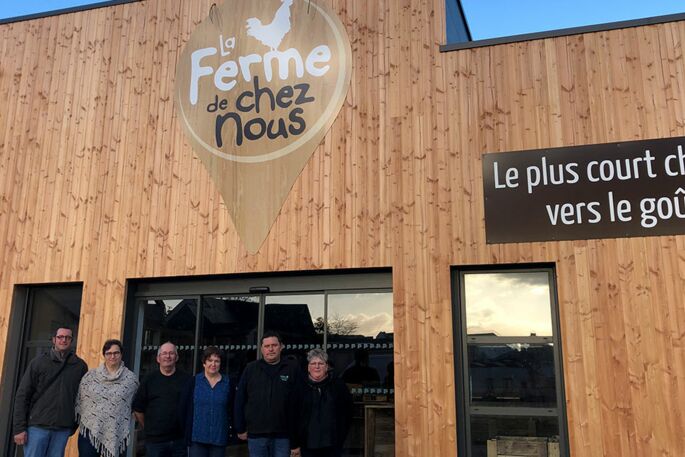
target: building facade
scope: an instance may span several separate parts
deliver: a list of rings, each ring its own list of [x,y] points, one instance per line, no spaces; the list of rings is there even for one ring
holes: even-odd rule
[[[441,0],[322,0],[343,22],[351,43],[353,71],[349,91],[339,115],[293,185],[267,237],[256,253],[246,251],[219,192],[184,135],[174,103],[174,78],[180,54],[196,26],[210,14],[211,0],[147,0],[0,25],[0,354],[4,404],[9,405],[23,359],[49,335],[48,326],[66,318],[56,316],[33,338],[28,311],[39,316],[41,293],[56,303],[66,287],[78,298],[62,305],[78,323],[78,351],[92,368],[98,363],[104,339],[121,336],[130,347],[127,361],[141,370],[161,337],[187,338],[187,370],[201,344],[224,344],[227,351],[248,351],[269,318],[269,294],[280,296],[271,303],[308,305],[309,317],[292,308],[284,319],[308,324],[306,329],[284,328],[303,347],[326,344],[332,353],[349,343],[339,368],[351,364],[354,350],[368,349],[380,375],[376,385],[359,383],[358,402],[364,408],[374,402],[392,409],[390,432],[381,420],[375,429],[380,455],[415,456],[488,455],[486,441],[513,434],[557,439],[561,456],[685,456],[685,419],[679,406],[685,402],[685,230],[670,235],[498,243],[487,243],[483,154],[685,136],[685,22],[671,22],[445,52],[445,2]],[[500,333],[473,324],[479,311],[470,314],[470,290],[497,290],[496,275],[524,275],[510,287],[527,284],[525,273],[541,278],[547,305],[539,331]],[[392,316],[386,327],[332,331],[334,314],[343,328],[348,311],[344,300],[335,306],[335,294],[384,297],[377,311],[356,311],[356,317]],[[535,321],[524,296],[507,308],[493,308],[500,321]],[[150,324],[155,303],[165,316],[177,307],[185,324]],[[204,340],[212,324],[227,330],[229,323],[250,323]],[[239,318],[223,316],[243,304],[251,309]],[[317,333],[316,317],[323,317],[328,325]],[[156,325],[174,330],[152,337]],[[494,360],[508,350],[526,361],[515,362],[512,355]],[[537,391],[529,402],[521,392],[527,388]],[[364,420],[375,420],[375,412],[363,410]],[[546,354],[522,357],[536,347]],[[362,418],[359,434],[370,432]],[[496,418],[519,419],[518,426]]]

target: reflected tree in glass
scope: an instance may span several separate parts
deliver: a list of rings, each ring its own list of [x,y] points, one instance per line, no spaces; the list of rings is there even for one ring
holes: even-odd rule
[[[340,376],[348,385],[355,401],[354,419],[344,447],[344,456],[361,455],[390,456],[394,455],[394,422],[393,315],[392,292],[360,292],[358,293],[332,293],[328,295],[328,305],[326,325],[327,331],[327,345],[333,376]],[[371,449],[364,449],[364,434],[371,436]]]
[[[279,332],[286,347],[281,356],[295,358],[304,372],[306,365],[306,353],[313,348],[323,346],[324,335],[317,327],[317,321],[322,320],[324,315],[324,295],[319,293],[311,294],[273,295],[266,296],[266,302],[264,320],[264,329]]]

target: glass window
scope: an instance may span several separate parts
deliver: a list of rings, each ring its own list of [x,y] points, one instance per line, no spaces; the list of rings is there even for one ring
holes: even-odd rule
[[[256,295],[228,295],[224,296],[208,296],[202,297],[200,337],[200,351],[211,345],[216,346],[223,351],[223,356],[221,370],[229,379],[229,386],[237,387],[241,375],[246,365],[250,362],[256,360],[258,344],[258,324],[260,304],[260,297]],[[228,455],[247,456],[247,444],[239,440],[234,440],[229,443]],[[202,370],[201,358],[198,354],[196,371]],[[236,400],[233,395],[231,399]]]
[[[326,322],[328,359],[335,373],[342,377],[352,392],[355,403],[353,423],[345,445],[345,455],[372,455],[380,457],[394,456],[394,408],[393,321],[392,292],[371,293],[362,291],[350,293],[332,293],[328,295],[328,309]],[[365,447],[368,454],[364,454]]]
[[[56,328],[61,325],[78,326],[82,291],[82,287],[78,285],[69,285],[67,286],[48,286],[32,287],[30,293],[30,300],[26,333],[30,341],[41,341],[49,347]],[[74,338],[77,336],[74,328]]]
[[[459,320],[456,354],[462,362],[456,363],[460,420],[459,445],[465,456],[475,457],[497,455],[518,455],[516,449],[545,449],[560,449],[561,455],[566,455],[561,376],[559,358],[558,336],[555,331],[556,312],[553,269],[512,269],[503,271],[466,270],[454,273],[459,292],[454,314]]]
[[[278,332],[286,343],[282,355],[297,357],[302,368],[306,367],[306,353],[313,348],[323,346],[324,332],[323,326],[324,306],[324,293],[311,294],[269,295],[265,298],[264,329]]]
[[[52,346],[52,338],[59,327],[66,327],[73,330],[72,348],[76,348],[79,328],[80,309],[83,289],[81,284],[52,284],[36,286],[16,286],[13,304],[15,308],[12,312],[17,318],[12,318],[8,330],[7,353],[17,353],[18,358],[5,358],[5,376],[3,380],[3,394],[0,406],[6,417],[0,421],[4,427],[4,421],[9,419],[11,423],[14,394],[23,375],[30,361],[40,354],[49,351]],[[0,439],[0,454],[10,456],[23,455],[22,447],[16,447],[11,439],[6,440]],[[16,330],[17,338],[10,337]],[[5,438],[11,438],[8,434]]]
[[[195,336],[197,312],[197,298],[170,298],[160,299],[147,299],[142,302],[144,315],[141,353],[140,372],[142,377],[151,370],[157,370],[156,358],[158,347],[168,341],[172,342],[177,345],[178,355],[177,366],[187,373],[192,373],[195,359]]]
[[[464,276],[467,335],[515,336],[552,336],[552,325],[548,274],[544,272],[512,272],[510,273],[493,273],[471,274]]]
[[[470,401],[472,405],[488,406],[556,407],[556,393],[553,344],[526,344],[502,344],[498,345],[482,344],[468,344],[468,366],[470,374]]]
[[[203,297],[202,326],[200,336],[201,349],[213,345],[224,351],[225,359],[222,372],[228,375],[230,380],[236,385],[245,366],[250,362],[256,359],[256,353],[258,341],[259,296],[237,295],[235,296],[211,297]],[[199,356],[197,369],[200,370],[200,359]]]
[[[597,25],[599,29],[612,27],[612,23],[627,21],[636,21],[647,18],[662,17],[663,21],[672,20],[666,16],[685,13],[685,4],[680,0],[665,0],[657,2],[645,2],[641,0],[607,0],[600,2],[589,0],[581,0],[554,2],[545,0],[446,0],[447,35],[448,43],[457,43],[507,37],[514,38],[518,35],[542,32],[560,32],[565,29]]]
[[[331,376],[340,376],[346,381],[354,398],[354,420],[343,449],[342,457],[368,455],[382,457],[394,455],[393,309],[390,275],[386,273],[344,275],[260,278],[253,283],[243,278],[236,280],[140,283],[136,309],[137,319],[130,317],[126,320],[137,327],[128,330],[127,334],[136,336],[140,343],[132,342],[129,346],[141,348],[137,358],[141,374],[156,367],[156,351],[159,345],[169,340],[179,345],[179,367],[191,373],[201,371],[200,356],[202,350],[211,344],[217,346],[224,352],[222,371],[236,387],[246,365],[260,356],[259,345],[261,335],[267,330],[276,331],[281,335],[285,344],[283,356],[297,359],[304,373],[307,366],[305,353],[316,347],[326,348],[332,367]],[[229,443],[229,455],[248,456],[245,442]],[[137,455],[141,455],[143,436],[137,433]],[[170,295],[156,294],[154,290],[165,291]],[[180,292],[189,296],[171,295]]]
[[[56,285],[54,286],[38,286],[29,288],[29,301],[27,311],[26,327],[24,333],[25,339],[22,344],[20,364],[20,371],[23,372],[31,360],[52,347],[51,339],[57,327],[64,325],[71,328],[73,333],[72,348],[76,348],[82,291],[82,285]]]
[[[329,303],[327,320],[328,346],[336,370],[348,384],[359,387],[354,392],[369,394],[370,389],[363,390],[365,386],[386,395],[393,386],[393,336],[392,293],[339,293],[329,295],[328,299]]]

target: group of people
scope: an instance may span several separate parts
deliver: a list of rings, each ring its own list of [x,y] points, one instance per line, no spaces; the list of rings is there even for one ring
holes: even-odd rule
[[[202,355],[202,371],[193,377],[176,369],[178,354],[176,346],[170,342],[163,343],[157,350],[158,368],[141,380],[122,363],[123,344],[118,340],[107,340],[102,347],[103,363],[91,370],[72,350],[72,329],[58,328],[52,339],[53,349],[32,360],[22,378],[16,395],[13,420],[15,444],[24,446],[24,457],[63,457],[68,437],[77,431],[79,457],[122,457],[129,445],[132,416],[140,423],[145,432],[146,457],[223,457],[234,432],[239,440],[246,440],[250,457],[340,457],[352,416],[352,397],[344,381],[329,374],[328,354],[319,348],[307,353],[307,373],[303,374],[296,360],[280,357],[284,346],[281,338],[276,332],[265,332],[261,339],[261,358],[247,365],[236,388],[221,371],[223,353],[215,346],[206,347]]]

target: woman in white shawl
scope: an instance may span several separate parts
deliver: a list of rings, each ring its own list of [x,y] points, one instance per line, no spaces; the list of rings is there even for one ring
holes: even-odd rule
[[[119,457],[124,454],[129,442],[130,426],[132,414],[131,404],[138,387],[138,381],[136,375],[125,367],[122,361],[122,343],[114,339],[105,341],[102,351],[105,361],[98,367],[90,370],[81,380],[76,403],[76,412],[79,424],[78,448],[80,457]]]

